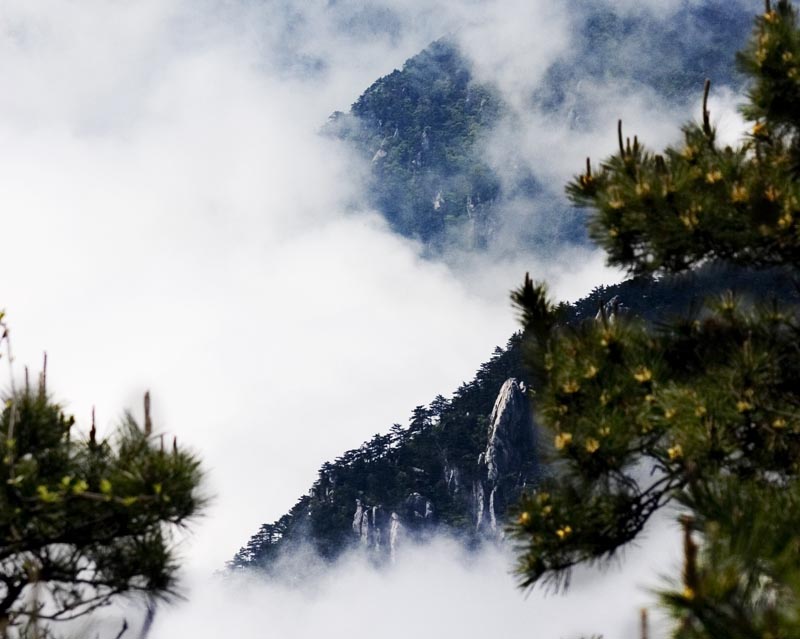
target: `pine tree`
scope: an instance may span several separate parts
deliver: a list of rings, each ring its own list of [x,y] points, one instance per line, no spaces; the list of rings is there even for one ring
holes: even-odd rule
[[[0,637],[51,636],[52,622],[75,619],[109,603],[118,595],[140,593],[153,602],[176,594],[177,560],[171,534],[178,527],[184,526],[202,510],[205,501],[199,489],[202,474],[197,457],[176,444],[165,447],[163,437],[153,433],[149,410],[149,396],[145,395],[145,421],[142,427],[128,414],[112,438],[100,440],[93,424],[87,438],[76,432],[75,422],[47,395],[45,372],[34,389],[26,381],[24,389],[10,392],[0,418]]]
[[[540,424],[552,432],[551,477],[521,501],[510,531],[520,544],[518,569],[523,588],[542,581],[564,586],[574,565],[610,559],[635,538],[656,511],[670,503],[683,510],[685,556],[683,574],[661,600],[675,619],[675,638],[800,638],[800,318],[797,310],[769,298],[745,300],[726,293],[690,316],[656,327],[605,312],[575,328],[564,328],[544,286],[527,280],[513,296],[523,320],[525,355],[535,380],[534,400]],[[787,0],[773,5],[767,0],[765,12],[756,18],[754,33],[738,62],[751,81],[743,113],[753,128],[737,148],[719,146],[707,107],[709,84],[705,88],[701,121],[683,127],[683,143],[656,155],[618,129],[619,151],[593,171],[591,163],[566,189],[575,203],[591,209],[590,234],[607,252],[609,264],[625,267],[633,274],[681,273],[717,259],[749,268],[773,267],[796,275],[800,256],[800,38],[795,10]]]

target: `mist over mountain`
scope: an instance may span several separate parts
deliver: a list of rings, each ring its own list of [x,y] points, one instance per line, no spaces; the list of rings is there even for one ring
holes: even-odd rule
[[[367,203],[382,213],[395,231],[421,241],[432,256],[452,250],[544,250],[587,242],[581,216],[560,196],[560,185],[549,184],[542,166],[526,161],[513,137],[508,137],[492,152],[488,151],[498,130],[522,129],[522,121],[533,112],[556,118],[572,132],[587,132],[592,120],[591,86],[599,83],[623,91],[648,92],[664,103],[683,104],[698,96],[706,77],[721,87],[740,88],[741,80],[733,71],[734,54],[750,29],[750,11],[737,2],[688,4],[666,20],[646,11],[634,14],[602,5],[579,3],[583,11],[574,11],[577,46],[567,48],[542,70],[542,80],[516,96],[516,104],[509,103],[508,86],[477,71],[459,31],[438,40],[404,63],[403,67],[377,80],[354,102],[348,113],[334,112],[323,131],[342,140],[370,164]],[[375,28],[375,21],[392,33],[390,13],[365,12],[350,17],[347,29],[357,31],[364,20]]]
[[[403,65],[403,69],[378,80],[354,103],[349,113],[334,112],[324,131],[351,144],[370,160],[371,170],[369,193],[370,203],[385,215],[392,228],[404,235],[420,239],[435,252],[462,242],[469,248],[484,248],[493,235],[491,205],[500,195],[500,179],[481,155],[481,138],[498,122],[505,107],[498,92],[491,87],[474,82],[468,64],[452,40],[439,40]]]
[[[9,0],[0,11],[0,159],[7,242],[0,256],[4,279],[2,304],[13,324],[17,374],[49,352],[51,386],[87,432],[94,406],[100,435],[149,388],[154,398],[154,421],[208,460],[208,492],[216,496],[206,519],[184,539],[186,606],[159,613],[152,637],[260,636],[303,637],[331,631],[331,618],[349,633],[411,611],[384,636],[406,637],[420,626],[443,635],[528,637],[547,611],[574,620],[573,603],[521,598],[491,541],[502,528],[502,509],[541,475],[547,442],[536,441],[526,466],[489,481],[491,411],[509,379],[524,382],[506,293],[526,272],[551,282],[556,298],[578,300],[596,284],[620,279],[586,243],[581,214],[566,205],[562,184],[590,156],[599,160],[616,148],[616,118],[655,148],[676,138],[680,122],[698,114],[702,79],[712,77],[712,116],[724,118],[719,136],[738,134],[731,60],[761,3],[748,0],[581,0],[565,3],[500,0],[152,0],[130,3]],[[320,565],[341,567],[309,601],[252,580],[245,591],[205,592],[209,576],[243,546],[234,563],[255,575],[309,543]],[[422,550],[395,573],[372,574],[365,566],[390,563],[392,512],[410,548],[442,533],[455,535],[471,552]],[[589,583],[580,607],[606,621],[611,590],[598,579]],[[625,285],[624,306],[650,308],[652,283]],[[602,290],[565,313],[593,318],[599,303],[624,289]],[[618,626],[582,620],[581,632],[623,636]],[[336,109],[343,139],[316,134]],[[381,93],[407,95],[413,85],[416,99],[398,103]],[[334,564],[345,547],[359,560]],[[408,424],[391,426],[423,401]]]
[[[621,95],[652,95],[654,100],[679,107],[694,100],[706,77],[734,91],[742,85],[731,64],[751,25],[750,10],[742,2],[687,3],[666,15],[619,5],[579,2],[570,14],[576,46],[560,49],[538,71],[539,82],[510,85],[503,76],[487,76],[469,29],[455,29],[367,88],[347,112],[335,111],[321,131],[357,154],[370,168],[364,196],[398,234],[420,241],[425,255],[436,260],[454,252],[476,254],[517,251],[546,255],[588,244],[582,213],[569,206],[545,164],[526,154],[512,134],[532,114],[551,119],[573,134],[586,134],[595,126],[593,86],[617,87]],[[228,565],[235,569],[256,568],[269,571],[288,554],[310,546],[322,561],[332,561],[349,549],[360,546],[379,564],[394,557],[401,538],[420,540],[445,532],[471,545],[502,538],[507,509],[546,472],[536,446],[537,435],[525,397],[529,377],[522,365],[517,334],[448,399],[439,394],[429,405],[415,407],[407,427],[397,425],[321,467],[311,489],[282,518],[263,525]],[[617,295],[628,312],[652,322],[687,308],[706,294],[737,284],[745,289],[776,283],[761,276],[711,268],[691,280],[636,280],[612,288],[597,287],[591,295],[562,308],[567,322],[578,322],[594,316],[600,304]],[[392,9],[333,2],[329,7],[343,32],[357,38],[364,28],[399,39],[403,22]],[[505,458],[499,465],[494,458],[502,449]]]

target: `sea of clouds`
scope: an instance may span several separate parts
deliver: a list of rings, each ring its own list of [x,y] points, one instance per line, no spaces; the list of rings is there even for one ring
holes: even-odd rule
[[[494,551],[467,560],[449,545],[410,552],[408,561],[385,574],[374,573],[354,559],[311,593],[265,584],[244,589],[247,596],[227,596],[210,577],[262,523],[279,517],[307,489],[321,463],[405,418],[413,407],[459,386],[517,327],[507,296],[527,272],[549,282],[558,299],[573,299],[622,275],[605,268],[599,251],[578,247],[554,254],[483,255],[449,262],[422,259],[419,245],[394,235],[377,214],[362,207],[366,168],[342,147],[316,134],[331,112],[345,109],[369,84],[445,33],[456,33],[480,78],[493,79],[511,104],[524,105],[523,94],[570,44],[576,18],[565,5],[498,0],[410,1],[144,0],[138,2],[5,0],[0,8],[0,305],[8,312],[17,377],[48,353],[50,389],[86,430],[95,405],[101,434],[108,435],[127,408],[140,415],[141,396],[151,390],[156,424],[202,455],[213,505],[180,543],[186,566],[188,604],[159,614],[152,637],[176,636],[179,628],[191,628],[194,636],[303,636],[365,632],[382,618],[395,620],[382,636],[444,634],[459,619],[468,637],[501,623],[499,636],[530,636],[546,610],[567,620],[564,628],[619,636],[635,622],[639,590],[619,590],[639,574],[581,585],[570,605],[517,594],[506,554]],[[616,117],[647,133],[653,147],[672,141],[686,112],[643,93],[621,95],[598,85],[585,87],[596,107],[593,124],[574,136],[566,124],[531,112],[520,131],[498,130],[486,152],[497,155],[509,143],[547,178],[562,184],[584,160],[614,152]],[[741,129],[732,93],[715,92],[711,106],[727,136]],[[628,11],[658,11],[666,19],[679,3],[629,3]],[[334,609],[341,633],[326,625]],[[582,621],[576,603],[595,614]],[[445,607],[434,615],[433,600]]]

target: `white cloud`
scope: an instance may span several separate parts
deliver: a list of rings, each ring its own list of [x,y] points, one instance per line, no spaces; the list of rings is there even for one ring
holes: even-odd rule
[[[527,109],[529,94],[541,81],[552,63],[567,51],[571,43],[571,29],[574,25],[574,17],[564,5],[544,2],[533,3],[522,0],[514,0],[510,2],[491,2],[486,4],[458,34],[458,40],[465,55],[473,61],[475,78],[481,82],[492,83],[500,89],[505,99],[513,108]]]
[[[705,5],[710,4],[709,0],[601,0],[601,2],[616,11],[622,14],[638,14],[647,13],[658,18],[666,19],[673,15],[678,11],[690,7],[699,7]],[[738,4],[748,6],[753,5],[747,0],[727,0],[731,5]]]
[[[574,639],[591,636],[638,637],[640,608],[649,608],[651,636],[657,639],[667,636],[665,620],[655,604],[653,590],[664,587],[663,574],[679,574],[681,556],[680,537],[676,524],[661,516],[649,526],[640,545],[626,550],[621,560],[603,569],[585,567],[577,571],[567,594],[558,594],[538,589],[526,594],[517,589],[512,574],[513,563],[508,554],[492,547],[471,555],[453,543],[439,538],[426,547],[407,548],[398,564],[380,572],[371,567],[357,554],[344,557],[335,568],[310,581],[264,582],[256,578],[221,582],[205,580],[195,586],[189,603],[157,617],[152,637],[158,639],[176,636],[202,637],[226,634],[247,639],[266,635],[284,638],[325,636],[338,637],[359,633],[397,639],[413,636],[481,637],[496,636],[512,639],[534,636],[543,639]]]
[[[264,71],[250,38],[239,41],[210,15],[196,16],[181,2],[113,6],[102,3],[75,5],[54,2],[35,9],[25,2],[5,6],[0,79],[0,198],[6,217],[0,267],[5,275],[2,300],[12,323],[18,363],[36,366],[42,349],[50,353],[51,387],[85,423],[93,403],[106,431],[125,408],[138,407],[143,390],[152,389],[159,423],[201,452],[211,470],[210,486],[217,503],[198,533],[194,552],[209,568],[219,566],[259,524],[282,513],[308,485],[318,464],[407,416],[413,406],[456,387],[516,328],[505,294],[522,279],[523,265],[478,288],[443,266],[418,259],[416,245],[393,236],[374,215],[346,212],[361,188],[358,163],[315,133],[344,90],[355,96],[363,86],[333,73],[321,83]]]
[[[209,489],[218,499],[186,548],[194,575],[217,569],[262,522],[279,517],[309,485],[318,466],[462,382],[516,327],[506,296],[528,269],[537,279],[550,279],[559,298],[575,299],[597,283],[620,277],[603,269],[601,254],[580,248],[564,255],[515,255],[491,260],[460,255],[447,266],[420,259],[417,245],[392,235],[374,213],[352,210],[362,188],[363,166],[315,133],[331,111],[345,108],[370,82],[443,33],[458,29],[483,74],[495,68],[510,93],[531,85],[539,75],[522,78],[532,59],[542,68],[569,44],[570,20],[550,3],[454,2],[310,3],[159,0],[128,3],[8,0],[0,10],[0,206],[4,213],[0,301],[9,313],[18,365],[36,366],[42,350],[49,351],[51,389],[86,426],[93,403],[106,433],[124,409],[138,407],[145,388],[152,389],[156,422],[201,453],[209,469]],[[469,604],[464,620],[478,627],[500,618],[509,636],[522,636],[540,609],[517,597],[497,556],[482,557],[470,569],[451,556],[437,565],[423,552],[386,579],[357,567],[344,573],[348,587],[320,594],[312,617],[303,619],[303,593],[257,591],[276,600],[265,611],[241,609],[242,623],[276,623],[292,637],[292,620],[307,632],[322,631],[326,611],[361,593],[376,606],[351,610],[355,628],[378,615],[380,601],[397,597],[413,611],[442,589],[463,605],[488,600],[485,615]],[[583,155],[614,148],[613,125],[619,115],[657,140],[669,138],[675,117],[642,93],[618,100],[600,85],[587,88],[597,126],[575,138],[564,125],[534,113],[514,135],[521,153],[558,185],[580,165]],[[205,621],[200,637],[217,621],[178,614],[164,625]],[[362,9],[374,7],[380,28],[371,31]],[[341,23],[362,19],[363,31],[343,32]],[[214,590],[196,592],[197,601],[212,606]],[[588,585],[586,605],[604,588]],[[414,575],[440,566],[420,585]],[[526,47],[527,23],[538,37]],[[508,600],[515,611],[506,618],[501,614]]]

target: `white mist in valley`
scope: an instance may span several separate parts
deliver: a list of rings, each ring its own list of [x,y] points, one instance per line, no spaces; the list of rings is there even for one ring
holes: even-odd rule
[[[396,36],[347,37],[336,30],[336,11],[307,14],[298,23],[318,40],[286,41],[289,18],[276,3],[148,1],[133,5],[90,2],[75,5],[54,1],[34,5],[14,1],[3,4],[0,37],[0,197],[5,215],[2,302],[11,323],[19,376],[24,364],[35,369],[44,350],[50,355],[50,388],[85,429],[93,405],[101,432],[108,433],[125,409],[139,410],[145,389],[152,390],[156,423],[204,457],[213,505],[184,548],[209,571],[220,567],[262,522],[279,517],[306,490],[320,464],[406,417],[413,407],[458,387],[517,327],[506,296],[527,271],[554,282],[556,296],[575,298],[609,277],[599,252],[583,249],[556,259],[519,255],[504,261],[480,257],[461,269],[419,258],[419,246],[392,233],[376,213],[361,208],[364,167],[341,146],[317,134],[329,113],[353,100],[369,83],[427,44],[433,35],[405,24]],[[326,60],[324,67],[296,65],[309,58]]]
[[[181,542],[189,602],[158,614],[154,637],[303,637],[379,631],[382,637],[433,636],[567,637],[606,631],[608,638],[630,636],[656,567],[672,566],[674,543],[662,544],[657,530],[642,550],[629,552],[625,572],[583,573],[568,597],[523,596],[514,588],[507,553],[492,550],[468,558],[447,541],[409,550],[401,563],[383,574],[351,556],[309,590],[254,582],[230,587],[210,578],[262,523],[278,518],[308,489],[320,464],[407,417],[413,407],[455,389],[517,328],[507,295],[527,272],[551,282],[555,297],[572,300],[621,275],[604,268],[602,253],[578,246],[559,254],[479,255],[443,263],[422,259],[419,245],[393,234],[378,214],[363,207],[366,166],[317,132],[332,111],[345,109],[369,84],[445,33],[457,33],[478,74],[495,78],[508,101],[531,80],[525,69],[545,68],[574,38],[568,7],[546,2],[322,2],[145,0],[135,3],[6,0],[0,8],[0,204],[4,214],[0,301],[12,326],[17,376],[48,352],[50,389],[86,430],[95,405],[101,434],[108,434],[125,409],[138,410],[145,389],[152,390],[155,422],[203,457],[213,506]],[[515,152],[543,171],[556,193],[588,154],[598,158],[613,151],[617,116],[644,130],[657,122],[650,141],[670,142],[687,112],[659,107],[652,95],[596,90],[597,123],[576,137],[567,125],[534,113],[514,138]],[[731,132],[738,126],[732,95],[721,91],[712,106]],[[498,156],[511,139],[502,126],[486,152]],[[537,46],[524,43],[524,21],[536,21]]]
[[[577,639],[581,637],[638,638],[641,608],[648,607],[652,639],[666,637],[666,624],[655,603],[653,591],[668,584],[658,576],[679,574],[681,556],[680,531],[668,518],[660,517],[647,528],[641,543],[628,549],[605,569],[578,568],[566,593],[555,594],[538,588],[527,594],[516,588],[512,572],[513,560],[508,548],[490,547],[478,553],[468,552],[451,540],[438,539],[427,545],[407,547],[396,564],[378,571],[356,552],[340,560],[333,569],[299,584],[286,585],[282,580],[265,581],[256,576],[217,580],[205,579],[193,585],[189,601],[156,620],[151,637],[158,639],[180,636],[202,639],[225,635],[248,639],[266,636],[287,639],[324,636],[337,638],[361,633],[392,639],[431,637]]]

